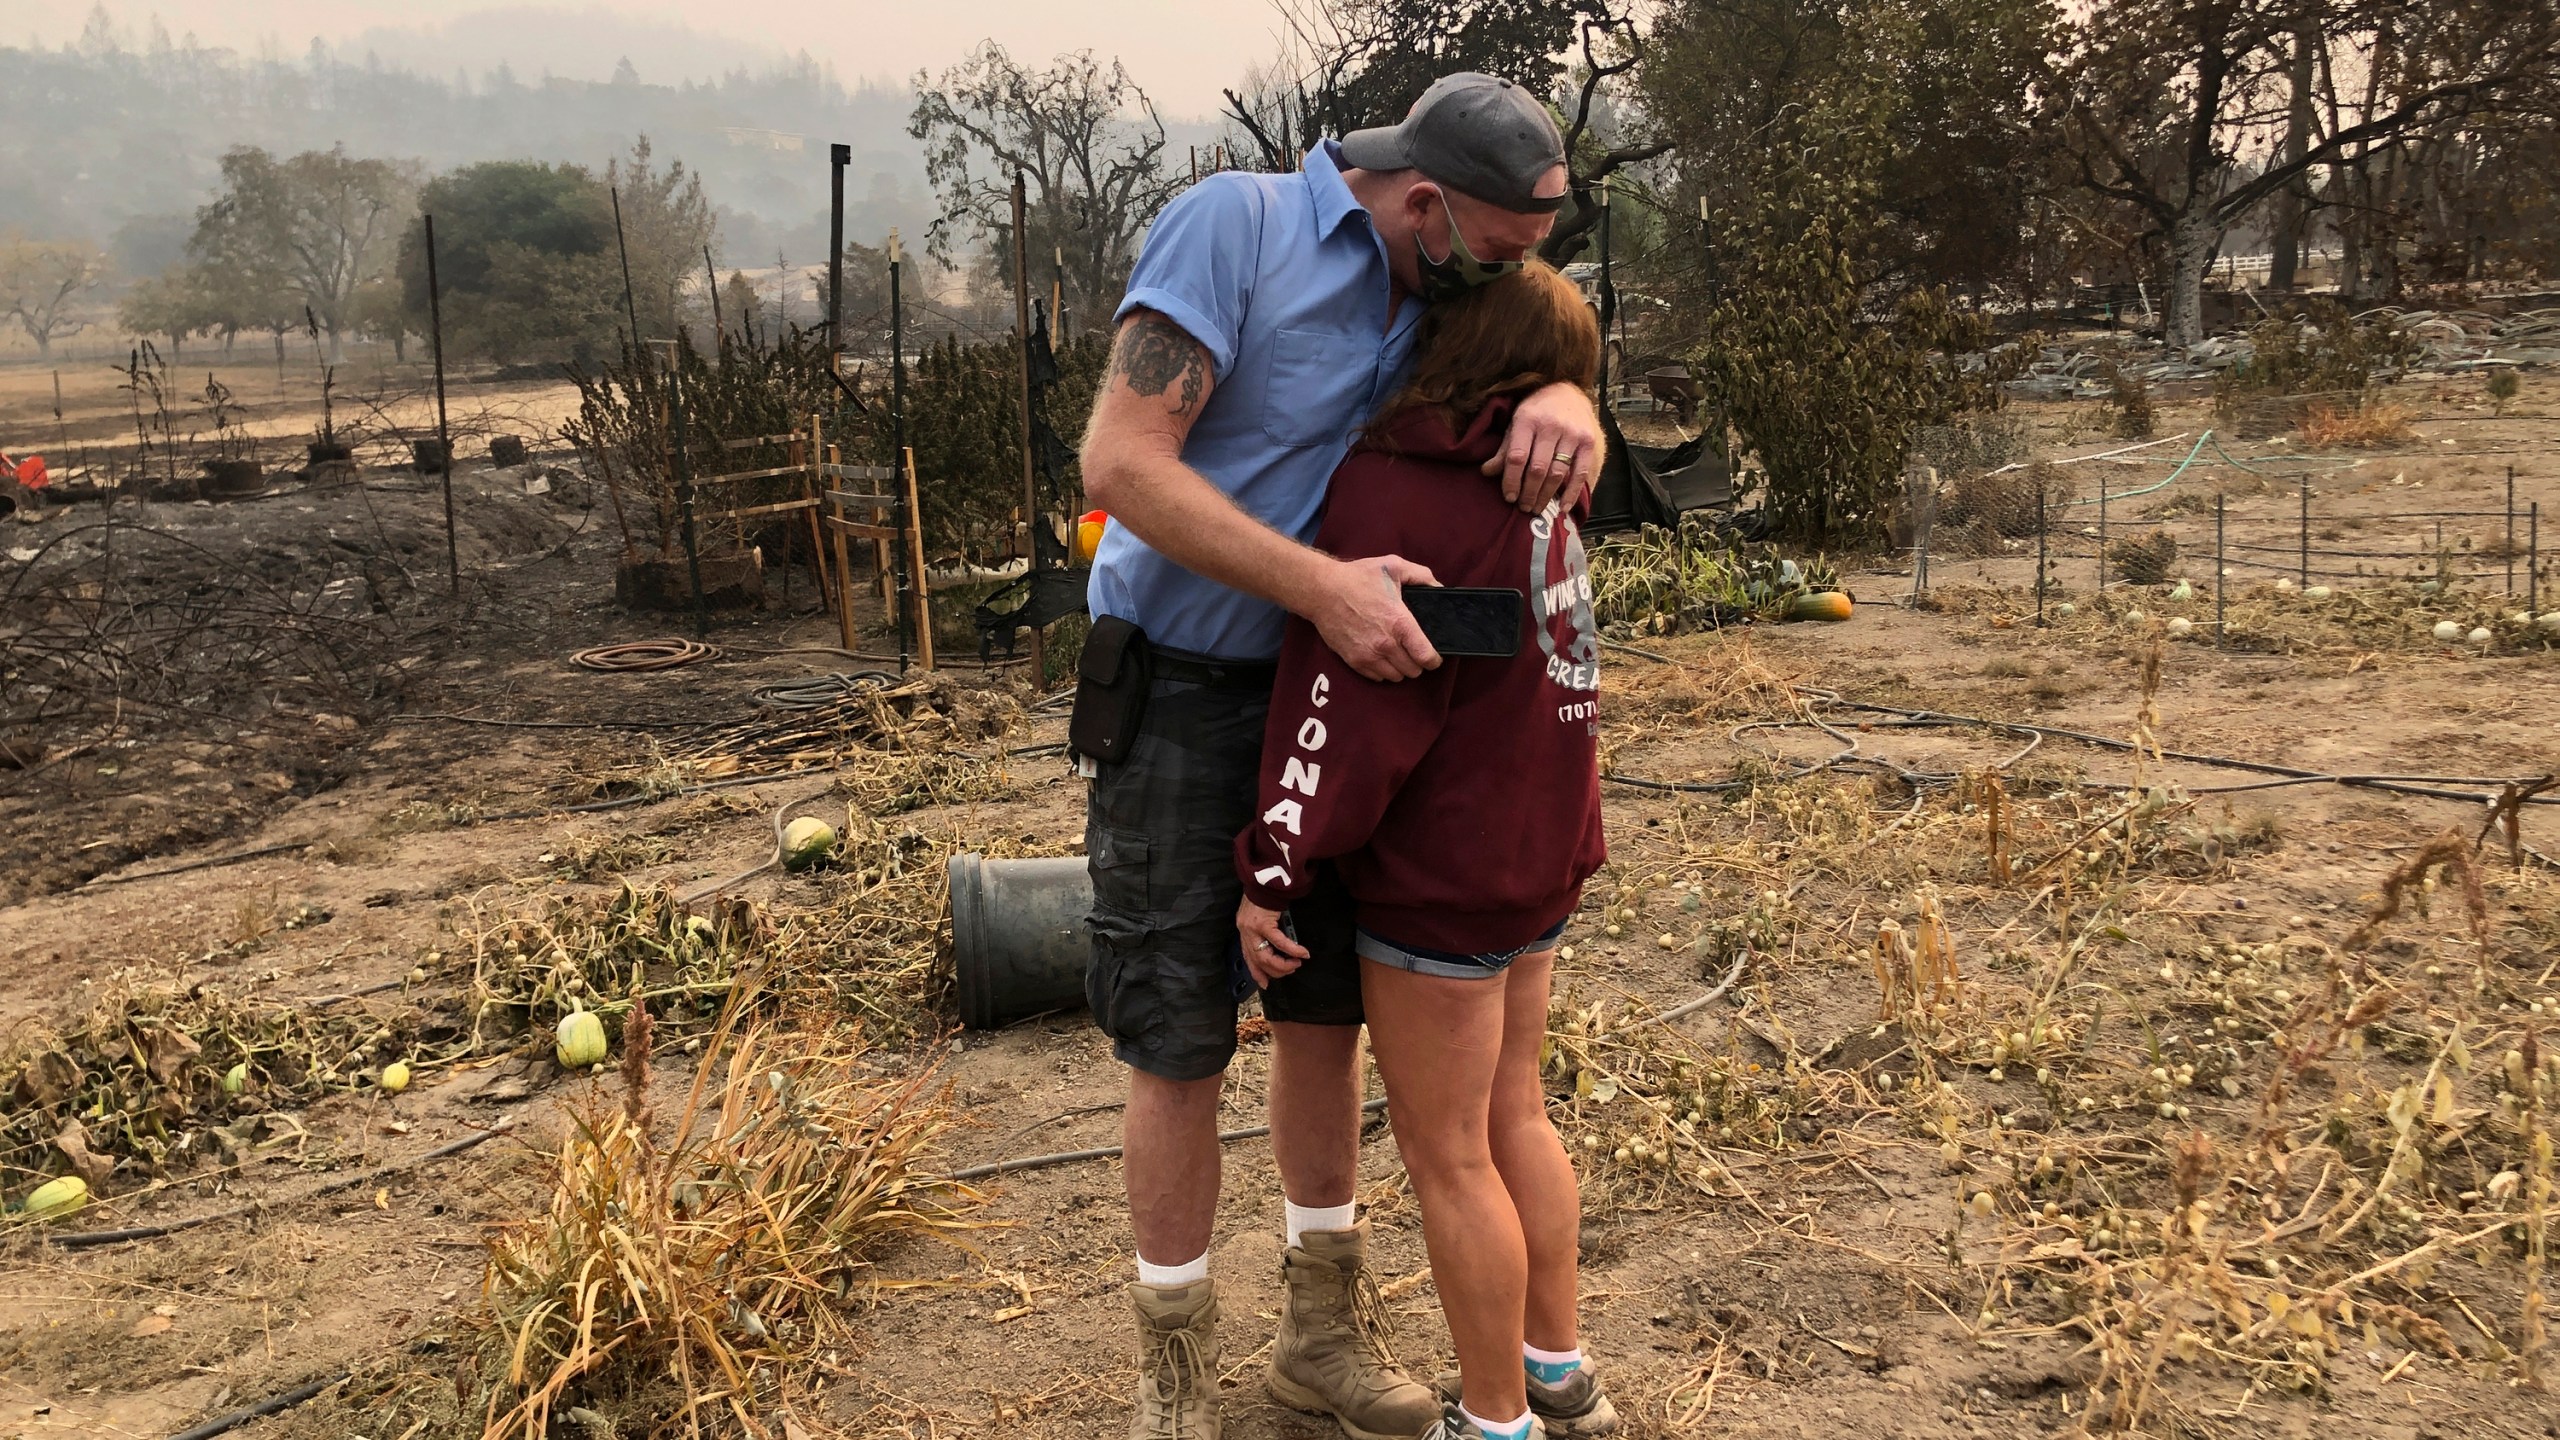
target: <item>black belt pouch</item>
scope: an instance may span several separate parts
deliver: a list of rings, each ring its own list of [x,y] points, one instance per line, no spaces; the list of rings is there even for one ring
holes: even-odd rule
[[[1122,763],[1128,759],[1136,741],[1147,702],[1151,670],[1148,645],[1143,630],[1121,617],[1105,616],[1094,620],[1078,660],[1078,681],[1071,718],[1069,740],[1072,750],[1099,763]]]

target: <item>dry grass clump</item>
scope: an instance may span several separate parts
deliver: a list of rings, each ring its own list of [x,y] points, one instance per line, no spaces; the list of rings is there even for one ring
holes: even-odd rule
[[[2298,426],[2302,443],[2311,448],[2367,448],[2403,442],[2412,436],[2409,413],[2401,407],[2384,401],[2370,401],[2364,405],[2341,410],[2321,401],[2306,405]]]
[[[9,1191],[53,1173],[79,1173],[96,1187],[122,1166],[149,1172],[219,1160],[255,1149],[266,1113],[371,1085],[380,1065],[401,1058],[418,1064],[421,1051],[452,1035],[413,1008],[383,1016],[360,1006],[295,1006],[237,1001],[209,985],[180,990],[115,983],[67,1030],[20,1037],[14,1057],[0,1064],[0,1175]]]
[[[2165,583],[2173,575],[2180,553],[2176,539],[2164,529],[2155,529],[2144,534],[2129,536],[2110,542],[2105,552],[2110,574],[2129,583],[2146,585]]]
[[[543,1440],[572,1406],[620,1413],[646,1433],[767,1432],[759,1422],[825,1352],[849,1341],[844,1302],[867,1285],[863,1275],[884,1244],[910,1235],[952,1236],[980,1197],[967,1188],[921,1176],[916,1163],[952,1119],[928,1069],[894,1080],[871,1073],[859,1028],[823,1012],[796,1010],[759,1018],[742,992],[703,1055],[673,1126],[656,1126],[646,1104],[647,1021],[636,1020],[628,1037],[619,1105],[592,1089],[576,1109],[544,1214],[502,1228],[491,1238],[476,1386],[486,1440]]]

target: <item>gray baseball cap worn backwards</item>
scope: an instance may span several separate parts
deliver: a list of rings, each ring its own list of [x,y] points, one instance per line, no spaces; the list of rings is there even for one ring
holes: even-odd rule
[[[1340,143],[1343,159],[1352,166],[1369,171],[1417,170],[1431,180],[1508,211],[1527,214],[1556,212],[1565,197],[1536,195],[1538,183],[1565,159],[1562,139],[1548,110],[1532,93],[1510,81],[1482,73],[1460,72],[1435,80],[1399,125],[1361,129],[1345,135]]]

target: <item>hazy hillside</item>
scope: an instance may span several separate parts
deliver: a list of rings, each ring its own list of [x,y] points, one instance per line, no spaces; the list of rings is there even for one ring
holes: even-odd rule
[[[251,56],[174,39],[158,28],[135,42],[93,31],[80,42],[56,49],[0,47],[0,73],[10,76],[0,168],[0,226],[39,238],[88,239],[113,251],[119,283],[157,271],[176,258],[196,207],[209,199],[220,153],[238,143],[288,152],[343,143],[352,154],[421,160],[431,170],[488,158],[527,158],[601,165],[646,132],[660,154],[697,166],[722,217],[723,261],[770,264],[777,248],[799,259],[824,254],[828,141],[850,142],[848,237],[874,238],[895,224],[915,233],[932,215],[917,149],[903,128],[913,100],[904,86],[846,85],[807,57],[702,83],[657,84],[628,68],[610,81],[585,81],[518,73],[501,64],[478,74],[425,75],[402,67],[401,57],[314,50],[298,58]]]

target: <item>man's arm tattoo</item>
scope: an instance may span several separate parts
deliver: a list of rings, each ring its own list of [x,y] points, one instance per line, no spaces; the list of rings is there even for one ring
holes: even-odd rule
[[[1201,404],[1209,382],[1207,356],[1197,341],[1172,321],[1151,311],[1140,311],[1116,340],[1112,371],[1126,380],[1133,392],[1150,397],[1170,394],[1175,415],[1188,419]]]

